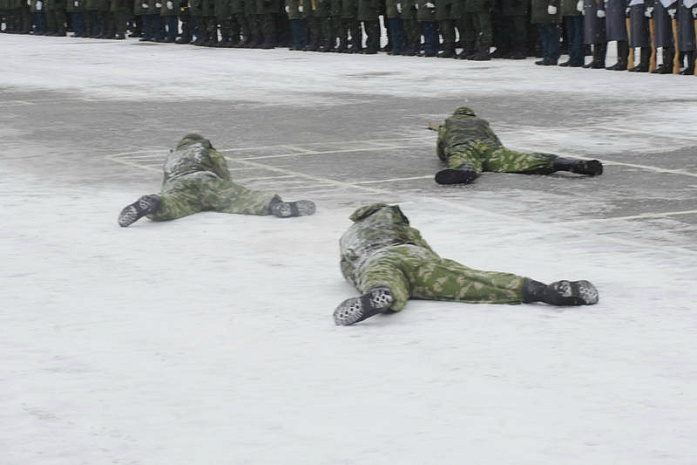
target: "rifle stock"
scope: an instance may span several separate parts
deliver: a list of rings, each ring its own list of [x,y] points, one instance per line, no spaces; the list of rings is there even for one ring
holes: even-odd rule
[[[651,51],[651,56],[649,66],[649,72],[653,72],[656,68],[657,56],[657,49],[655,45],[654,39],[655,35],[655,28],[654,19],[652,18],[649,20],[650,36],[652,50]]]
[[[673,74],[678,74],[680,71],[680,61],[679,42],[677,22],[677,18],[672,18],[672,24],[673,34],[675,45],[675,53],[673,63]]]

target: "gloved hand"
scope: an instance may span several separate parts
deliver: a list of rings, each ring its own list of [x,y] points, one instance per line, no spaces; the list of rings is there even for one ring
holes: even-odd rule
[[[37,1],[36,4],[36,10],[38,11],[42,11],[42,9],[43,5],[41,1]]]
[[[166,5],[167,9],[172,10],[174,6],[172,1],[167,1]]]
[[[578,12],[584,13],[584,4],[583,0],[579,0],[577,3],[576,8]]]
[[[79,7],[79,0],[75,0],[74,2],[74,6],[77,7]]]
[[[401,14],[402,10],[402,8],[401,3],[397,3],[396,6],[397,11]]]
[[[697,6],[694,6],[691,11],[692,11],[693,18],[696,18],[697,20]]]
[[[418,10],[419,8],[419,7],[418,3],[415,3],[414,6],[415,10]]]
[[[431,9],[435,9],[435,4],[431,3],[432,2],[428,2],[424,5],[428,8]]]
[[[146,3],[142,3],[141,6],[144,9],[148,9],[149,7],[150,6]]]
[[[668,14],[669,15],[671,19],[675,19],[675,16],[677,12],[677,9],[675,8],[671,8],[667,10]]]
[[[158,9],[162,7],[162,4],[158,2],[154,5],[158,8]]]
[[[556,15],[557,11],[557,7],[553,5],[548,5],[547,12],[550,15]]]
[[[628,19],[630,17],[631,9],[632,8],[628,7],[625,10],[625,15]]]
[[[285,9],[286,14],[289,14],[290,10],[290,8],[287,4],[284,9]]]
[[[596,13],[597,17],[600,18],[604,18],[605,16],[605,11],[600,9],[598,9]]]
[[[648,8],[647,6],[644,12],[644,16],[648,18],[652,18],[653,14],[654,7],[649,6]]]
[[[302,13],[304,9],[303,6],[304,5],[300,5],[298,6],[298,10],[301,14]]]

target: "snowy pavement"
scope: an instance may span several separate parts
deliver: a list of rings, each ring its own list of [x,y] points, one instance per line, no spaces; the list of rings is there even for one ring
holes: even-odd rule
[[[694,465],[697,397],[697,207],[695,203],[697,82],[694,78],[533,66],[533,60],[478,63],[409,57],[333,55],[271,50],[223,50],[136,42],[1,35],[0,40],[0,255],[0,465],[202,464],[409,465],[470,463],[482,465],[561,464]],[[438,253],[476,268],[514,272],[540,280],[589,279],[600,289],[600,304],[582,308],[554,308],[543,305],[481,305],[412,301],[403,312],[343,328],[332,325],[331,310],[355,291],[341,278],[337,243],[356,207],[374,201],[396,202]],[[124,230],[115,223],[119,210],[142,194],[158,191],[160,161],[181,136],[194,130],[206,134],[228,159],[234,178],[247,186],[277,192],[288,199],[311,198],[318,203],[317,215],[289,220],[205,213],[167,223],[141,221]],[[440,168],[427,122],[440,122],[459,105],[469,105],[489,120],[507,147],[602,159],[607,171],[599,178],[486,174],[473,185],[450,188],[435,185],[431,177]]]

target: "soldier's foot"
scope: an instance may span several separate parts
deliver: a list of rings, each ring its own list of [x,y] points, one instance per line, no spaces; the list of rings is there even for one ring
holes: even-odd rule
[[[471,168],[465,168],[453,169],[447,168],[449,169],[442,170],[437,173],[434,180],[439,184],[447,185],[454,184],[465,184],[472,183],[478,176],[475,170]]]
[[[352,325],[380,313],[388,310],[391,306],[394,300],[392,292],[387,286],[375,286],[366,293],[358,297],[348,299],[341,303],[334,311],[333,316],[336,325],[345,326]]]
[[[280,218],[285,218],[311,215],[315,213],[316,209],[314,202],[306,200],[302,200],[294,202],[284,202],[277,199],[274,199],[269,207],[270,213]]]
[[[597,160],[579,160],[573,167],[571,170],[574,173],[586,175],[591,176],[595,176],[603,174],[603,166],[601,162]]]
[[[161,204],[161,200],[159,196],[155,195],[144,195],[135,202],[125,207],[119,215],[118,222],[121,227],[127,227],[129,226],[141,218],[158,210]]]
[[[563,280],[549,284],[544,301],[552,305],[563,306],[569,306],[592,305],[597,303],[599,299],[598,290],[588,281],[583,280],[579,281],[571,281]]]

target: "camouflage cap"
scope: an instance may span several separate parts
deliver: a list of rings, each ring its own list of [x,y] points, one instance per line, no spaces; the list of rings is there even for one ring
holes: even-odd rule
[[[409,225],[409,220],[403,213],[398,205],[390,205],[383,203],[376,203],[374,204],[368,205],[358,208],[349,218],[354,222],[359,222],[371,216],[381,210],[386,209],[390,210],[391,214],[397,218],[399,222]]]
[[[476,116],[473,110],[472,110],[468,107],[459,107],[454,113],[454,115],[459,115],[472,116]]]
[[[200,143],[211,150],[212,146],[211,142],[201,135],[196,133],[191,133],[184,136],[178,144],[176,149],[195,143]]]

